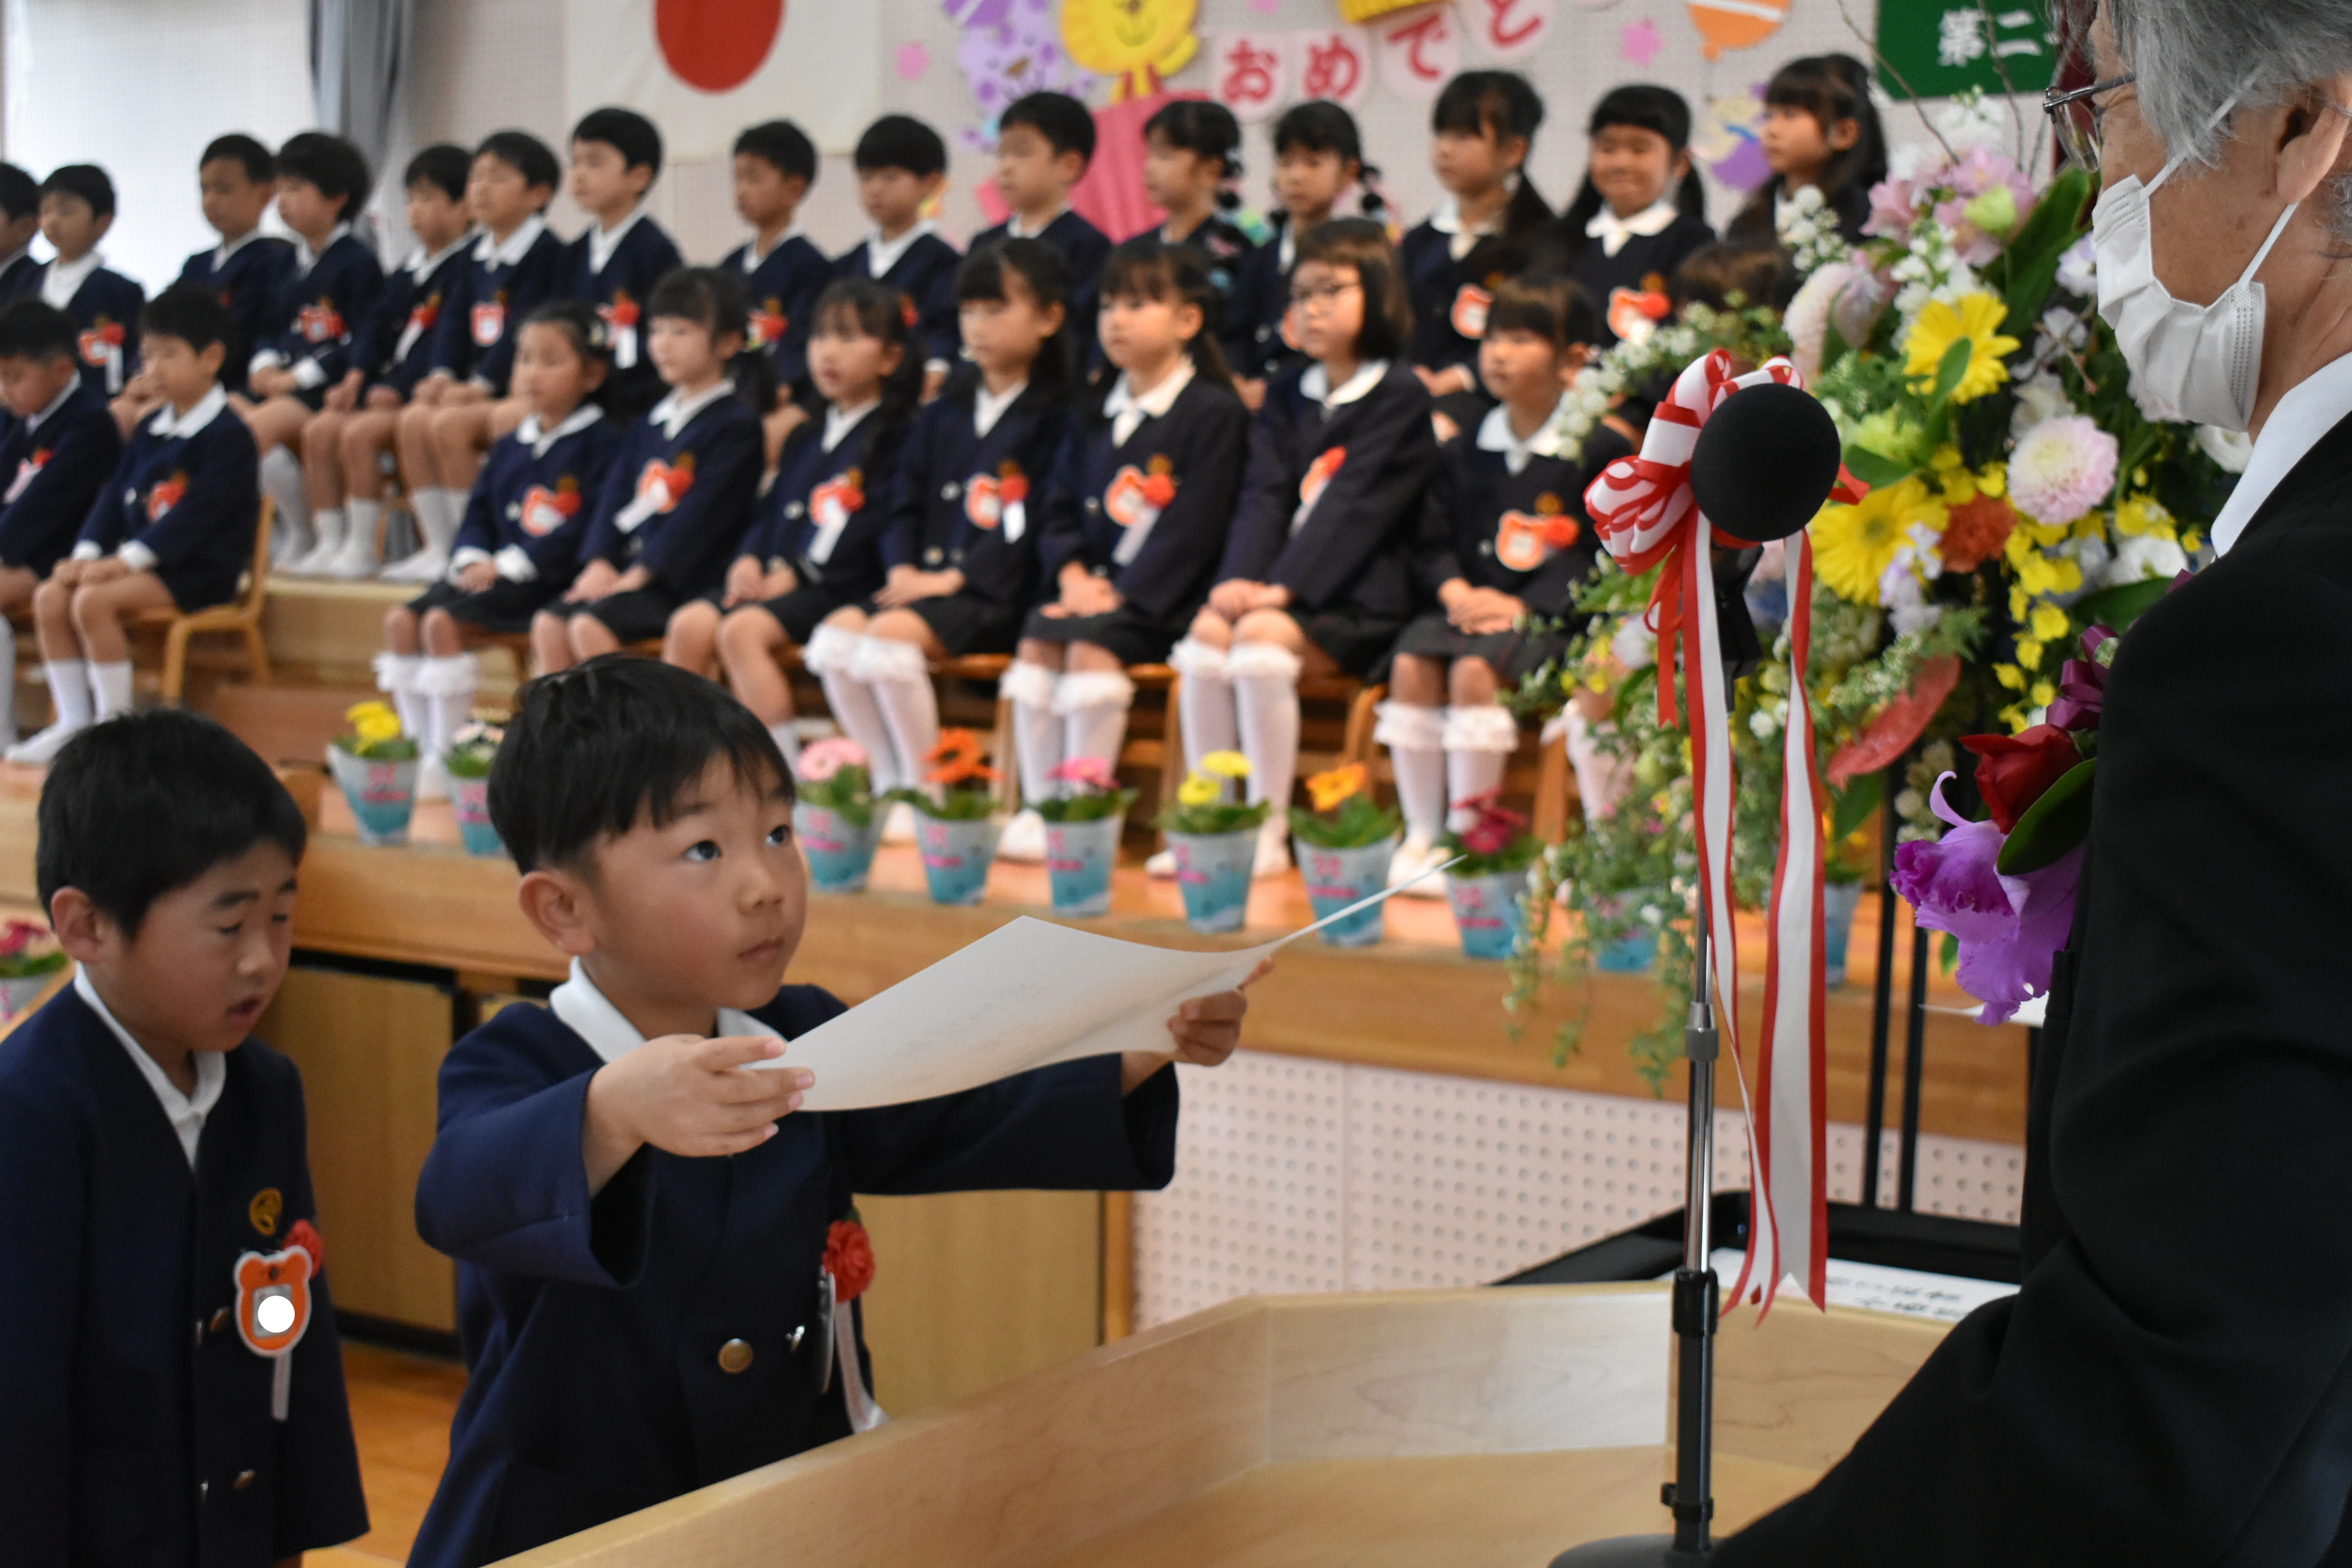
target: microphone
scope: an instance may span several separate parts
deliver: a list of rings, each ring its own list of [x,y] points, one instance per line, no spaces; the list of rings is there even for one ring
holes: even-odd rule
[[[1815,516],[1838,481],[1843,450],[1834,421],[1816,397],[1793,386],[1769,382],[1737,391],[1714,411],[1699,432],[1689,466],[1693,498],[1712,524],[1726,536],[1755,544],[1796,534]]]

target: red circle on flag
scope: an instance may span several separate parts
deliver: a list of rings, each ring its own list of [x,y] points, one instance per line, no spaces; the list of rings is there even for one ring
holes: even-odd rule
[[[780,31],[784,17],[784,0],[656,0],[656,28],[658,44],[671,71],[688,84],[705,92],[720,93],[731,90],[749,79],[766,59]]]

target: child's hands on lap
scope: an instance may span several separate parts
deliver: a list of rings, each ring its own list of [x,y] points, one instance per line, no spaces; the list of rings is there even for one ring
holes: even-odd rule
[[[117,556],[110,556],[82,563],[83,569],[79,577],[80,586],[92,587],[121,580],[131,574],[129,565]]]
[[[564,596],[568,601],[580,602],[600,598],[614,591],[620,574],[609,562],[600,558],[590,562],[581,570],[571,589]]]
[[[1244,579],[1232,579],[1217,584],[1213,589],[1209,597],[1209,607],[1228,623],[1237,621],[1255,606],[1255,594],[1262,585]]]
[[[363,378],[360,371],[352,370],[325,394],[323,402],[326,411],[349,412],[357,405],[360,386]]]
[[[498,580],[497,569],[488,561],[473,561],[467,565],[457,574],[457,585],[467,593],[479,594],[490,588]]]
[[[1210,1067],[1222,1065],[1239,1045],[1243,1020],[1249,1005],[1245,991],[1272,971],[1273,961],[1265,959],[1234,990],[1195,998],[1182,1004],[1167,1024],[1175,1047],[1169,1054],[1132,1052],[1122,1055],[1122,1092],[1131,1092],[1171,1060]]]
[[[672,1154],[696,1158],[730,1155],[756,1148],[775,1133],[775,1122],[799,1107],[814,1076],[805,1069],[746,1070],[745,1064],[774,1059],[784,1052],[784,1042],[772,1037],[658,1037],[596,1071],[587,1089],[581,1148],[592,1196],[642,1147],[649,1144]]]
[[[721,608],[729,608],[761,598],[767,576],[761,560],[752,556],[740,556],[731,563],[725,580]]]
[[[636,565],[616,576],[607,593],[613,595],[633,592],[646,587],[653,580],[650,571],[642,565]]]
[[[85,561],[68,558],[59,561],[52,572],[52,579],[63,587],[76,587],[83,581],[85,570],[90,563]]]
[[[925,598],[949,596],[963,586],[963,574],[957,571],[926,572],[908,565],[891,568],[887,584],[876,596],[876,603],[885,608],[896,608]]]
[[[365,407],[372,411],[390,412],[397,410],[404,406],[404,400],[398,391],[389,386],[380,385],[369,388],[365,399]]]

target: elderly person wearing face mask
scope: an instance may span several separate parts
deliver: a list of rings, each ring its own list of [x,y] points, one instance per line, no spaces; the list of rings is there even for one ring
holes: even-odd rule
[[[2023,1289],[1958,1324],[1915,1379],[1822,1484],[1719,1546],[1719,1568],[1947,1565],[1955,1568],[2352,1564],[2352,4],[2345,0],[2105,0],[2090,29],[2097,85],[2052,102],[2071,153],[2104,176],[2095,223],[2101,305],[2142,392],[2199,420],[2255,435],[2252,460],[2212,533],[2221,559],[2132,626],[2107,680],[2089,849],[2071,941],[2057,970],[2030,1112]]]

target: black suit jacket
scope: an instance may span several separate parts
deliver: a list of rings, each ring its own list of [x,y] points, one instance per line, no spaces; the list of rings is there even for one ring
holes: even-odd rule
[[[2030,1112],[2023,1289],[1967,1318],[1822,1484],[1721,1546],[1721,1566],[1884,1564],[2074,1568],[2089,1563],[2277,1568],[2352,1563],[2352,419],[2347,419],[2291,471],[2226,556],[2147,614],[2124,638],[2107,685],[2091,839],[2073,939],[2058,967]]]

